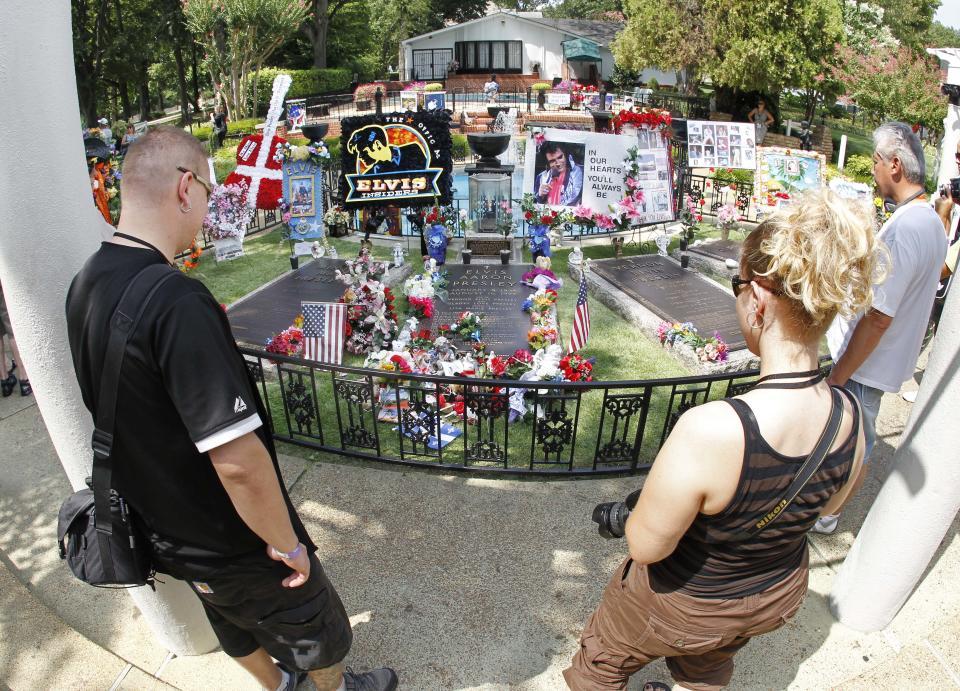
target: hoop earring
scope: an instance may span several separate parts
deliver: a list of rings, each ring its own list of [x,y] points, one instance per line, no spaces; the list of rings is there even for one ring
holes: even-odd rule
[[[192,210],[192,206],[187,206],[189,207],[184,208],[182,201],[179,206],[181,213],[187,214],[188,213]]]
[[[747,320],[749,327],[754,330],[763,328],[765,324],[764,320],[762,316],[757,314],[757,310],[755,309],[748,313]],[[751,316],[755,318],[751,322]]]

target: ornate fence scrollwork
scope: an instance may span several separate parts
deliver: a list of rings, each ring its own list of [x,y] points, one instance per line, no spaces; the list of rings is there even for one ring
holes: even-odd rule
[[[380,453],[379,439],[373,403],[374,399],[372,378],[368,376],[358,379],[354,377],[338,377],[336,372],[332,372],[333,389],[342,448],[351,447],[365,449],[373,449]]]
[[[294,368],[278,365],[278,374],[280,391],[288,433],[291,438],[298,436],[318,440],[322,445],[323,437],[316,403],[317,399],[316,382],[313,368]]]
[[[464,404],[462,420],[464,424],[464,465],[500,465],[505,468],[508,466],[508,446],[509,428],[508,424],[509,400],[506,392],[470,387],[476,390],[467,390],[464,394]],[[500,436],[496,430],[502,423],[502,445],[499,440]]]
[[[645,387],[640,393],[622,394],[611,394],[609,390],[604,391],[594,464],[594,470],[599,465],[621,465],[629,463],[631,468],[635,468],[638,461],[650,401],[651,387]]]
[[[718,397],[740,395],[755,387],[759,373],[755,370],[657,380],[605,382],[554,382],[483,380],[383,372],[311,362],[242,347],[250,374],[262,393],[267,424],[277,440],[326,452],[384,462],[454,470],[535,475],[599,475],[631,473],[646,468],[684,411]],[[528,411],[521,421],[517,397],[521,391]]]
[[[568,470],[573,468],[573,456],[576,440],[577,424],[579,420],[581,397],[578,392],[551,390],[542,396],[538,389],[534,395],[534,432],[531,436],[531,451],[530,468],[534,469],[537,465],[546,466],[566,466]]]

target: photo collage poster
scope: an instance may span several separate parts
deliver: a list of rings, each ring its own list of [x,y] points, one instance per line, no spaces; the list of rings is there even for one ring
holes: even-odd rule
[[[584,206],[596,212],[610,214],[624,197],[626,169],[624,164],[625,152],[632,147],[637,147],[639,167],[637,182],[645,197],[638,224],[649,224],[674,219],[668,142],[659,133],[642,130],[634,136],[555,129],[545,129],[540,143],[532,135],[527,142],[524,176],[524,192],[533,194],[537,203],[558,209]]]
[[[757,166],[756,139],[755,126],[751,123],[719,122],[690,120],[688,124],[688,156],[690,168],[722,168],[755,170]]]

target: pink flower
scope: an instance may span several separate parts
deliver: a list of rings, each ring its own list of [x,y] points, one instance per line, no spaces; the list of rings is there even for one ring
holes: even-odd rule
[[[577,218],[587,219],[591,219],[593,215],[592,209],[583,205],[581,205],[576,207],[573,211],[574,216]]]
[[[628,190],[632,190],[636,187],[637,183],[635,179],[629,176],[625,180],[625,184]]]
[[[605,230],[612,230],[615,226],[615,220],[611,216],[604,214],[596,214],[593,220],[594,220],[598,228]]]

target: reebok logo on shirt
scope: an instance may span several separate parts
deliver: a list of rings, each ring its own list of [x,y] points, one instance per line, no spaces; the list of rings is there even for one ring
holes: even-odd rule
[[[238,414],[247,410],[247,406],[243,400],[241,396],[237,396],[235,400],[234,407],[234,413]]]

